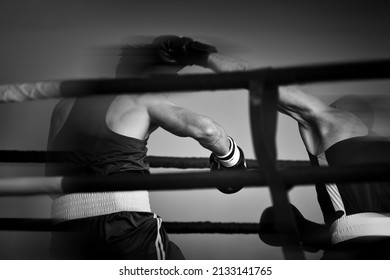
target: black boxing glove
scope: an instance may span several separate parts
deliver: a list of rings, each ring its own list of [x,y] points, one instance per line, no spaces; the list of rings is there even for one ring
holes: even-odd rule
[[[185,65],[197,65],[207,67],[208,63],[208,56],[212,53],[216,53],[217,49],[213,46],[209,45],[199,42],[187,37],[182,37],[176,36],[169,35],[165,36],[160,36],[154,39],[152,44],[157,48],[159,57],[163,62],[167,64]]]
[[[294,205],[290,204],[297,224],[300,239],[303,249],[308,252],[316,252],[328,248],[331,244],[331,237],[329,230],[327,226],[323,224],[318,224],[306,219],[301,213]],[[263,211],[260,221],[259,228],[259,236],[262,241],[267,244],[271,246],[282,246],[286,245],[281,238],[280,233],[277,227],[275,216],[275,207],[269,207]]]
[[[240,147],[239,147],[231,137],[229,137],[230,144],[230,148],[228,153],[223,156],[218,156],[212,153],[209,159],[210,163],[210,171],[227,170],[246,169],[246,162],[244,154]],[[235,193],[241,190],[244,186],[237,186],[235,187],[223,188],[217,187],[218,190],[226,194],[230,194]]]

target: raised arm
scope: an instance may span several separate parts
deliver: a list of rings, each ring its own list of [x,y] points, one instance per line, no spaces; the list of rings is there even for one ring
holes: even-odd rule
[[[297,120],[300,125],[306,128],[311,128],[315,125],[321,120],[321,116],[324,116],[331,108],[315,96],[308,94],[296,86],[286,86],[284,87],[279,87],[279,111]]]
[[[338,112],[328,106],[319,99],[307,93],[295,86],[279,87],[279,101],[278,105],[279,111],[293,118],[299,123],[299,127],[302,138],[308,151],[314,154],[322,151],[343,137],[343,132],[339,130],[339,120],[345,118],[345,113]],[[173,36],[163,37],[158,38],[160,54],[164,61],[179,65],[192,65],[194,64],[209,68],[216,72],[246,71],[252,68],[246,63],[235,58],[218,53],[215,47],[202,43],[194,41],[189,38]]]
[[[251,67],[246,63],[235,58],[225,55],[218,53],[211,53],[208,57],[207,63],[208,61],[208,63],[207,67],[212,70],[216,72],[223,72],[242,71],[249,70]]]
[[[279,87],[279,98],[278,109],[280,112],[289,116],[296,120],[299,124],[299,128],[302,139],[308,151],[313,154],[317,154],[330,145],[335,142],[333,138],[329,139],[329,133],[333,128],[335,111],[319,99],[312,95],[306,93],[297,86],[285,86],[283,87]],[[208,56],[208,67],[216,72],[235,71],[240,71],[247,70],[251,68],[245,63],[234,58],[215,53],[213,53]]]
[[[329,107],[319,99],[311,95],[306,93],[296,86],[285,86],[279,88],[279,111],[295,119],[301,125],[305,127],[311,127],[317,121],[319,116],[324,112],[329,111]],[[239,60],[222,54],[213,53],[208,56],[208,67],[216,72],[244,71],[253,68],[244,62]]]

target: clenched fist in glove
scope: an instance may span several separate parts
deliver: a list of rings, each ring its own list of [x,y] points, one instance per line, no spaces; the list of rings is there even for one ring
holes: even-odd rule
[[[210,170],[212,171],[225,170],[229,170],[246,169],[246,162],[244,154],[240,147],[235,143],[233,139],[229,137],[230,143],[230,147],[229,151],[226,155],[222,156],[218,156],[212,153],[210,157]],[[217,187],[217,189],[226,194],[231,194],[239,191],[244,187],[239,185],[240,186],[225,188],[221,188]]]
[[[158,51],[158,55],[161,60],[167,64],[173,64],[186,66],[187,65],[197,65],[201,66],[206,67],[208,63],[207,64],[208,56],[212,53],[216,53],[217,49],[213,46],[209,45],[199,42],[187,37],[183,37],[168,35],[166,36],[160,36],[154,39],[152,44],[156,47]]]

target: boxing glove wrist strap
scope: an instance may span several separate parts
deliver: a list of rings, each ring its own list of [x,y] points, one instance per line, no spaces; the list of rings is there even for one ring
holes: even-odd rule
[[[235,142],[231,137],[228,137],[230,142],[230,146],[229,150],[227,154],[222,156],[217,156],[218,159],[221,164],[225,167],[232,167],[236,165],[239,162],[241,155],[236,143]]]

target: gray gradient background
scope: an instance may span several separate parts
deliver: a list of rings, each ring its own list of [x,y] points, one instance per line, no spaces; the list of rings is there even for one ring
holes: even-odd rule
[[[230,53],[258,67],[390,57],[390,11],[384,1],[345,1],[68,1],[36,1],[2,0],[0,4],[0,84],[45,80],[93,77],[114,77],[115,53],[95,52],[93,46],[114,45],[124,43],[126,37],[138,35],[178,34],[191,36],[217,44],[222,52]],[[227,196],[215,190],[202,191],[157,192],[151,194],[152,209],[166,220],[189,221],[205,220],[216,221],[257,222],[263,209],[271,205],[269,193],[266,189],[244,189],[238,194]],[[0,105],[0,149],[43,150],[46,146],[50,115],[56,100]],[[209,116],[225,127],[245,151],[248,158],[254,157],[250,136],[247,93],[242,90],[211,94],[207,92],[170,96],[179,105]],[[281,249],[264,245],[256,235],[172,235],[171,239],[179,245],[188,259],[282,259]],[[6,259],[23,258],[48,258],[49,233],[30,233],[0,232],[0,258]],[[163,131],[157,131],[149,141],[150,155],[193,156],[208,156],[208,152],[201,148],[194,140],[177,138]],[[46,197],[29,197],[25,198],[0,198],[0,217],[50,217],[50,199]],[[304,88],[328,102],[339,95],[347,93],[371,94],[388,92],[389,82],[371,82],[308,86]],[[307,159],[306,153],[298,134],[296,124],[282,115],[279,120],[278,137],[279,159]],[[313,188],[296,187],[290,194],[291,199],[309,219],[321,222],[322,218]],[[43,167],[38,165],[0,165],[0,176],[43,175]],[[308,258],[318,259],[321,254],[308,254]],[[183,72],[192,72],[200,69],[187,69]]]

